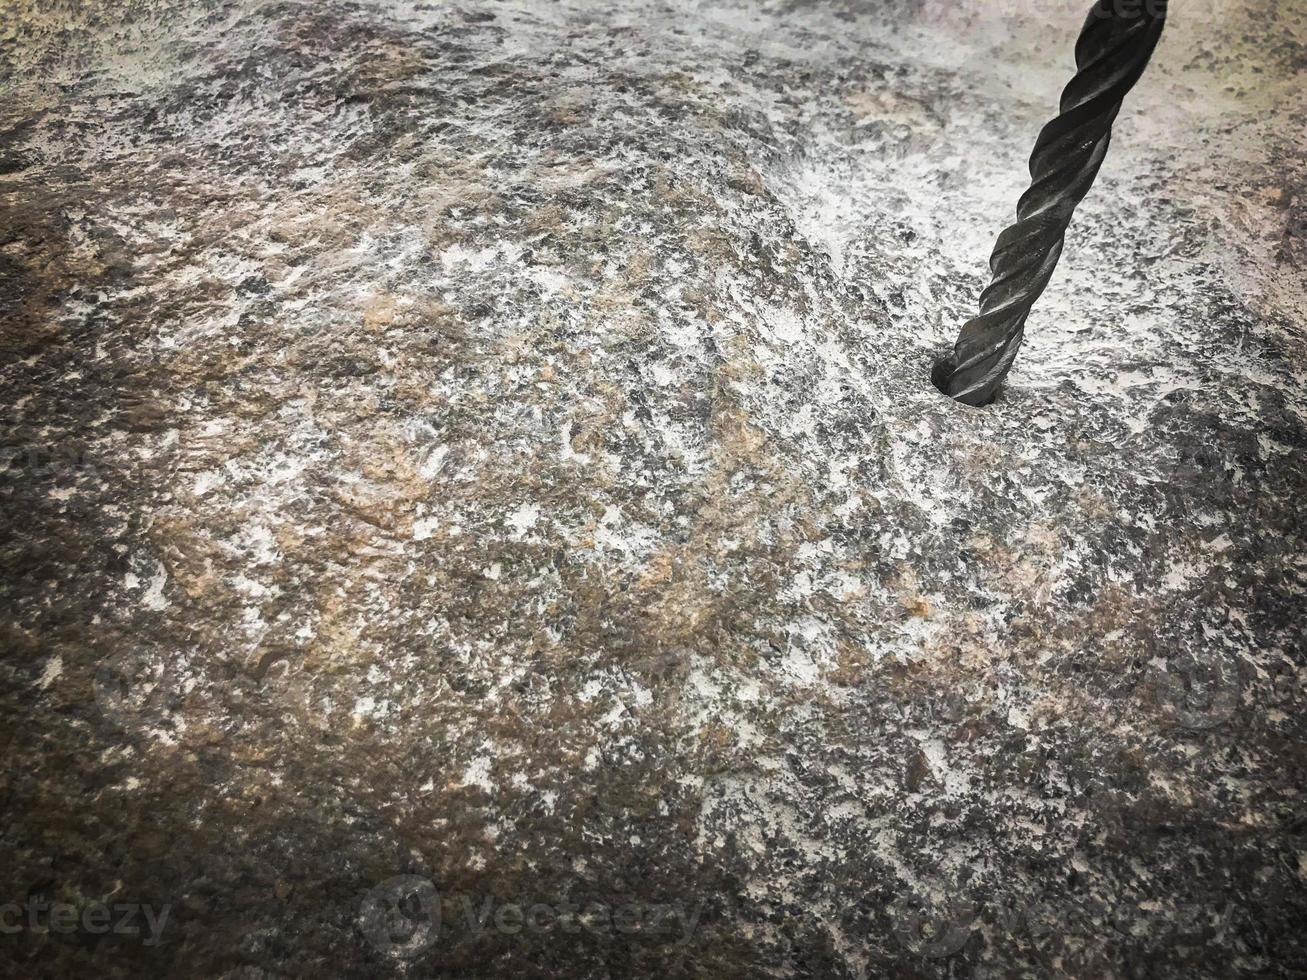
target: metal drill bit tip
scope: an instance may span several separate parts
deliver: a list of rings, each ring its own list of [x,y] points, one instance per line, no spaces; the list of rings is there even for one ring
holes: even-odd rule
[[[980,296],[980,313],[964,325],[952,352],[936,362],[931,378],[937,388],[961,402],[978,407],[992,402],[1017,355],[1031,309],[1047,286],[1061,256],[1065,234],[1075,210],[1092,185],[1107,153],[1113,124],[1125,97],[1141,76],[1163,31],[1166,13],[1165,4],[1147,3],[1132,5],[1099,3],[1090,13],[1076,45],[1077,72],[1062,94],[1059,115],[1043,128],[1030,159],[1031,185],[1019,202],[1016,222],[1001,233],[990,258],[992,281]]]

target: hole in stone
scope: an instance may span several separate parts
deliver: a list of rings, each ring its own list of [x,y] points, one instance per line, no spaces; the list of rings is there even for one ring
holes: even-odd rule
[[[953,363],[950,356],[940,357],[935,363],[930,374],[932,384],[943,394],[951,400],[970,407],[986,407],[998,400],[1000,392],[996,392],[985,401],[977,404],[954,398],[947,390],[947,382],[953,371]]]

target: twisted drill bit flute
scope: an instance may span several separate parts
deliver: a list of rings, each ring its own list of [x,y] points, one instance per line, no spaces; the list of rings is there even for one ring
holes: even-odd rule
[[[1030,310],[1047,286],[1061,255],[1065,234],[1075,209],[1093,184],[1108,150],[1112,126],[1126,96],[1144,72],[1164,27],[1167,6],[1159,0],[1128,3],[1100,0],[1090,13],[1076,45],[1077,73],[1061,95],[1060,114],[1043,128],[1030,159],[1031,185],[1019,202],[1016,222],[1001,233],[990,258],[992,281],[980,296],[980,314],[964,324],[952,353],[936,362],[931,378],[939,389],[960,402],[978,407],[992,401],[1017,356]]]

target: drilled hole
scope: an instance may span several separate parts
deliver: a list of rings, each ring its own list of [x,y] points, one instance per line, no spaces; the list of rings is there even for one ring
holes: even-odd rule
[[[942,393],[956,402],[973,407],[986,407],[999,399],[999,391],[991,395],[984,401],[977,403],[954,398],[947,389],[947,383],[953,372],[953,363],[950,357],[944,356],[935,362],[930,375],[932,384]]]

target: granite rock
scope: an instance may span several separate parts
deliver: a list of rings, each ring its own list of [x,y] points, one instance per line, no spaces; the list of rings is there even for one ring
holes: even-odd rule
[[[1033,140],[1067,78],[1086,0],[860,2],[541,2],[26,2],[0,22],[0,313],[3,359],[0,713],[10,746],[0,779],[0,902],[167,906],[160,934],[22,928],[0,940],[23,977],[1289,977],[1307,964],[1307,733],[1303,725],[1307,173],[1307,9],[1295,2],[1203,0],[1177,6],[1153,65],[1125,106],[1110,153],[1000,402],[980,411],[951,404],[928,383],[930,364],[974,309],[994,235],[1012,217]]]

